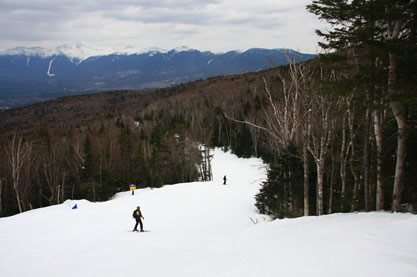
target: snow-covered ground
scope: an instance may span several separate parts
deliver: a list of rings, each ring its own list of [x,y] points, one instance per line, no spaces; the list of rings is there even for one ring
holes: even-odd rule
[[[380,277],[387,276],[406,277],[417,276],[417,217],[409,214],[373,213],[345,214],[270,221],[267,217],[258,214],[254,206],[254,196],[259,189],[259,185],[266,175],[262,162],[257,159],[239,159],[233,155],[216,150],[213,162],[214,182],[180,184],[156,189],[137,190],[133,197],[129,191],[118,194],[113,200],[101,203],[91,203],[84,200],[68,201],[60,205],[35,210],[11,217],[0,219],[0,276],[8,277],[21,276],[73,276],[150,276],[154,277],[183,276],[249,276],[297,276]],[[152,232],[142,233],[131,232],[135,223],[131,213],[139,204],[145,217],[144,226]],[[228,176],[228,185],[222,186],[224,174]],[[71,209],[77,203],[78,209]]]

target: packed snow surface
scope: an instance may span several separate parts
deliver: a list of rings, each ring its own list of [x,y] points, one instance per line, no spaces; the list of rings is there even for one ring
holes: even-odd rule
[[[271,221],[266,217],[258,214],[254,205],[254,196],[259,189],[259,183],[266,178],[264,165],[259,159],[240,159],[231,154],[215,150],[213,162],[214,181],[171,185],[158,189],[137,189],[134,196],[128,191],[117,194],[112,200],[100,203],[93,203],[83,200],[72,200],[60,205],[34,210],[0,220],[0,276],[10,277],[17,276],[75,276],[150,276],[154,277],[181,276],[249,276],[291,276],[352,277],[391,276],[406,277],[417,276],[417,217],[410,214],[373,213],[343,214]],[[131,232],[135,223],[131,213],[139,204],[143,213],[145,229],[152,231],[144,233]],[[227,175],[228,183],[223,185],[223,175]],[[71,209],[76,203],[79,209]]]

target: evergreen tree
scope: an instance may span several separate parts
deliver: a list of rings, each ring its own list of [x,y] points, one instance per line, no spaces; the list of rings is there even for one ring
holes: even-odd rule
[[[144,152],[143,148],[145,148],[141,140],[137,145],[134,157],[132,161],[133,181],[134,185],[135,183],[137,187],[145,187],[146,185],[146,177],[147,171]]]
[[[132,166],[133,164],[132,160],[134,155],[133,144],[133,139],[129,128],[123,124],[120,130],[119,140],[120,154],[120,166],[119,170],[120,178],[121,182],[126,185],[132,182],[132,175],[133,170]]]
[[[259,209],[260,213],[267,214],[275,218],[293,217],[302,215],[303,211],[302,209],[303,189],[303,166],[302,162],[298,157],[297,149],[294,145],[290,144],[284,152],[284,153],[279,156],[276,162],[272,164],[268,170],[267,179],[262,185],[259,193],[255,196],[256,202],[255,206]]]
[[[393,194],[393,211],[400,211],[401,195],[403,189],[405,176],[405,166],[408,120],[408,115],[411,105],[416,105],[416,82],[417,43],[416,39],[417,31],[417,0],[316,0],[306,7],[311,12],[328,22],[333,27],[331,31],[325,32],[317,30],[317,34],[326,40],[319,45],[324,49],[332,53],[327,55],[333,63],[338,60],[340,68],[347,64],[355,64],[357,73],[354,79],[362,81],[362,86],[368,89],[368,95],[377,98],[379,103],[386,104],[391,111],[397,122],[397,144],[395,174]],[[339,63],[343,57],[355,60],[355,62]],[[343,68],[347,73],[351,73],[352,68]],[[374,69],[373,73],[368,69]],[[376,78],[368,78],[372,76]]]
[[[156,187],[160,187],[164,185],[164,168],[163,161],[160,154],[159,150],[156,146],[152,146],[152,155],[150,161],[150,185],[152,188]]]
[[[239,126],[238,130],[233,138],[232,143],[232,152],[238,156],[241,157],[248,158],[252,156],[254,152],[253,147],[253,143],[251,134],[248,126],[243,124]]]
[[[96,181],[97,175],[97,163],[96,156],[94,152],[90,137],[87,135],[84,142],[83,147],[84,162],[81,168],[81,180],[80,188],[83,195],[82,196],[86,198],[94,201],[102,199],[98,196],[102,190],[102,184]]]

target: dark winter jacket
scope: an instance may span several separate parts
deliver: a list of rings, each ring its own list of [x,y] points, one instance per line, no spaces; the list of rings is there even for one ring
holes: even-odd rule
[[[143,218],[142,214],[140,210],[136,209],[135,211],[134,209],[133,216],[136,220],[140,220],[138,219]]]

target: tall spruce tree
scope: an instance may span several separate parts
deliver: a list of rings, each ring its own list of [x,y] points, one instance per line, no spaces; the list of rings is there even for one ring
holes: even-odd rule
[[[317,30],[317,34],[325,39],[319,45],[328,52],[327,57],[331,57],[330,61],[340,60],[341,56],[347,57],[347,53],[353,51],[357,53],[351,58],[358,58],[359,52],[362,60],[357,63],[357,73],[354,78],[362,82],[362,86],[368,88],[368,92],[373,88],[372,96],[379,99],[378,103],[382,103],[391,111],[397,123],[397,140],[396,161],[392,207],[395,212],[401,211],[401,194],[404,182],[408,118],[408,111],[416,102],[416,79],[417,45],[416,41],[417,27],[417,1],[413,0],[316,0],[306,7],[312,13],[316,15],[321,19],[326,21],[332,26],[332,30],[325,32]],[[373,78],[360,78],[360,76],[375,77]],[[369,68],[373,68],[374,72],[370,72]]]
[[[291,143],[283,152],[282,154],[278,156],[276,161],[272,163],[268,171],[268,179],[262,183],[260,191],[255,197],[256,203],[255,205],[261,213],[270,215],[274,218],[295,217],[303,215],[302,202],[298,200],[303,199],[303,163],[298,157],[297,148]]]

